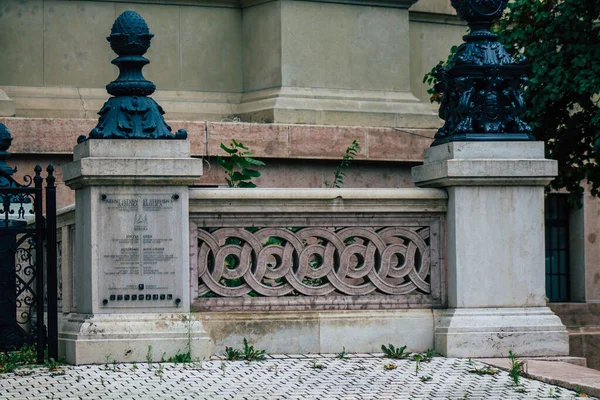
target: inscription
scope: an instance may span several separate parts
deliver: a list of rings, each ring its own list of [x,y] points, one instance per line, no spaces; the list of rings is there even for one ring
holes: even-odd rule
[[[169,229],[180,217],[180,207],[175,206],[175,201],[170,194],[142,194],[138,195],[108,195],[100,202],[103,239],[99,245],[99,255],[102,260],[101,277],[101,299],[110,299],[109,307],[126,307],[173,306],[173,299],[181,291],[177,289],[179,278],[177,248],[178,244],[173,229]],[[146,305],[144,299],[159,300]]]

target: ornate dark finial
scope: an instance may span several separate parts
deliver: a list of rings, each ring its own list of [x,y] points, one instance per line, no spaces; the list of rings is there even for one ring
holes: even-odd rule
[[[445,122],[444,126],[437,131],[432,146],[452,141],[514,141],[535,140],[532,134],[532,129],[520,118],[526,109],[520,87],[527,84],[525,59],[515,61],[498,40],[498,36],[490,31],[493,23],[500,18],[509,0],[451,0],[452,5],[461,19],[466,20],[471,32],[462,38],[466,41],[458,49],[447,67],[438,64],[435,72],[438,82],[434,88],[441,96],[439,115]]]
[[[7,165],[6,160],[10,157],[10,153],[7,150],[10,148],[12,140],[13,139],[8,129],[4,124],[0,123],[0,175],[7,176],[11,176],[15,171],[16,173],[16,168],[12,168]]]
[[[164,120],[164,111],[152,98],[146,97],[154,92],[156,88],[153,83],[145,79],[142,73],[142,68],[150,62],[143,56],[150,46],[150,41],[153,36],[143,18],[137,13],[133,11],[125,11],[115,21],[111,29],[111,33],[107,38],[113,51],[119,56],[112,61],[119,69],[119,75],[117,79],[106,86],[108,93],[114,96],[109,99],[98,113],[100,117],[97,126],[89,133],[89,138],[98,139],[187,139],[187,132],[181,129],[174,135]],[[80,136],[77,143],[81,143],[85,138]]]

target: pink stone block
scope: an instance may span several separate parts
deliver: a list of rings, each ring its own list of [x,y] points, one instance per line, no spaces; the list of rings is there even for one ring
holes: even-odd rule
[[[310,158],[333,159],[341,159],[344,155],[347,148],[356,140],[360,143],[360,150],[355,158],[362,159],[367,158],[367,129],[360,127],[320,126],[302,125],[290,125],[290,156],[293,158]]]
[[[228,145],[234,139],[248,147],[255,157],[276,158],[285,158],[289,157],[288,138],[289,125],[271,124],[231,123],[218,123],[208,122],[208,154],[213,155],[225,155],[225,153],[220,147],[221,143]]]

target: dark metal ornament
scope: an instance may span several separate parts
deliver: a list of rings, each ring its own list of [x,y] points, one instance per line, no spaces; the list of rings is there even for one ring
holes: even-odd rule
[[[471,32],[462,38],[466,41],[458,49],[448,66],[438,65],[435,72],[438,82],[434,88],[437,93],[442,93],[439,115],[445,122],[436,134],[432,146],[438,145],[452,141],[516,141],[535,140],[532,134],[532,130],[521,118],[526,108],[520,88],[527,84],[525,59],[514,60],[498,40],[498,36],[491,32],[492,25],[502,14],[509,0],[451,0],[451,4],[457,11],[458,16],[467,22]]]
[[[155,92],[156,87],[152,82],[145,79],[142,73],[142,68],[150,62],[143,56],[150,46],[150,42],[153,36],[143,18],[137,13],[133,11],[124,11],[115,21],[111,29],[111,33],[107,38],[113,51],[119,56],[112,61],[119,69],[119,77],[106,86],[108,93],[114,96],[109,99],[98,113],[100,117],[97,126],[89,133],[89,138],[96,139],[187,139],[187,132],[181,128],[175,135],[171,131],[171,127],[167,125],[163,117],[164,111],[152,98],[146,97]],[[78,138],[78,144],[87,139],[83,135]]]

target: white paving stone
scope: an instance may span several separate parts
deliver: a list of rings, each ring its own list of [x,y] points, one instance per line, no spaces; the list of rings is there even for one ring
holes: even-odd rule
[[[270,358],[264,361],[250,363],[235,361],[210,360],[201,363],[179,364],[166,363],[65,366],[54,372],[43,367],[17,370],[17,373],[0,374],[0,399],[121,399],[232,399],[236,400],[291,399],[343,400],[462,399],[575,399],[577,394],[573,391],[525,378],[519,387],[512,386],[509,374],[501,370],[497,375],[479,375],[468,372],[475,368],[483,368],[484,364],[467,360],[437,357],[428,362],[422,362],[416,374],[416,362],[409,360],[393,360],[379,357],[354,355],[351,359],[324,357],[315,360],[304,358]],[[390,370],[383,369],[387,363],[397,367]],[[420,381],[422,377],[432,377],[428,382]],[[316,363],[324,368],[314,368]]]

